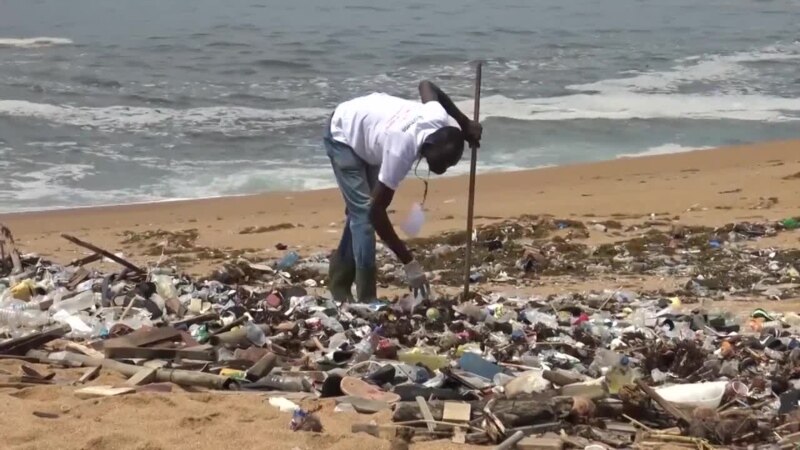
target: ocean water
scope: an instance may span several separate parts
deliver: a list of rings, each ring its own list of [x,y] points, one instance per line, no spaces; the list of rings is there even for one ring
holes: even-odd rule
[[[324,120],[338,102],[378,90],[415,99],[419,80],[432,79],[470,112],[474,61],[485,60],[481,113],[485,131],[478,167],[485,172],[659,153],[800,136],[800,2],[796,0],[508,0],[370,1],[182,0],[0,0],[0,212],[320,188],[334,184],[320,141]],[[469,170],[465,160],[453,172]]]

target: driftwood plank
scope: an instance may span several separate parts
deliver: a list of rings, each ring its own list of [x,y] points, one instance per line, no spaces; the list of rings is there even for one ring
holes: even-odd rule
[[[120,257],[119,257],[108,251],[70,235],[62,234],[63,238],[79,246],[86,248],[111,260],[139,274],[145,274],[146,271],[132,263]]]

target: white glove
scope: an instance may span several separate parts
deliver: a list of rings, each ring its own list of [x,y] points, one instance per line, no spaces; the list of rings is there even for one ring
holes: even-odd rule
[[[413,260],[404,266],[407,281],[415,297],[420,296],[425,299],[427,299],[430,293],[430,286],[423,269],[419,262],[415,260]]]

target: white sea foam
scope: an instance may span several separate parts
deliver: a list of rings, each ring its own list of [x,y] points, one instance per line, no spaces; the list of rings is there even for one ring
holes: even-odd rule
[[[297,125],[324,118],[331,111],[320,108],[301,108],[274,110],[229,106],[206,107],[185,109],[156,108],[121,106],[99,107],[82,107],[36,103],[20,100],[0,100],[0,116],[23,117],[42,120],[54,123],[110,131],[123,130],[132,131],[165,132],[166,128],[190,131],[233,133],[252,131],[260,131],[267,127],[273,128]]]
[[[70,45],[74,43],[73,41],[67,38],[53,37],[35,37],[33,38],[0,38],[0,48],[4,47],[19,48],[35,48],[56,46],[63,45]]]
[[[502,117],[520,120],[549,120],[602,119],[617,120],[640,119],[719,119],[776,122],[800,120],[800,99],[759,94],[748,82],[759,79],[759,72],[745,63],[792,60],[800,59],[800,41],[793,44],[769,47],[757,50],[726,55],[709,55],[686,58],[679,61],[677,65],[667,70],[640,73],[634,76],[602,80],[591,83],[566,86],[576,94],[555,97],[512,99],[498,95],[482,98],[481,103],[482,117]],[[706,93],[689,93],[680,90],[695,83],[702,83],[710,87]],[[472,101],[464,101],[458,103],[469,115],[472,110]]]
[[[655,146],[638,153],[629,153],[617,155],[617,158],[630,158],[671,154],[682,153],[700,150],[705,150],[713,148],[709,146],[699,146],[695,147],[682,145],[673,143],[667,143],[661,145]]]
[[[800,120],[800,99],[783,98],[760,95],[725,95],[709,96],[682,94],[641,94],[630,92],[599,94],[579,94],[557,97],[516,100],[501,96],[491,96],[481,100],[481,113],[483,118],[492,117],[501,117],[522,120],[546,120],[550,121],[584,119],[605,119],[614,120],[672,118],[703,119],[722,119],[779,122]],[[468,109],[467,101],[460,105]]]

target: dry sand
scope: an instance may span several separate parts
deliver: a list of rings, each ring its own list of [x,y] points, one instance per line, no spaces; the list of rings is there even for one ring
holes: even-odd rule
[[[651,213],[665,213],[687,224],[721,225],[728,222],[775,220],[800,214],[800,141],[770,143],[673,155],[628,159],[519,172],[480,175],[475,209],[479,224],[527,214],[551,214],[560,218],[640,220]],[[388,421],[388,415],[359,416],[354,413],[334,413],[331,401],[322,402],[323,435],[288,431],[290,415],[271,408],[260,394],[189,393],[174,385],[171,393],[138,393],[122,397],[97,400],[78,400],[72,387],[38,386],[21,389],[0,388],[0,421],[3,425],[2,449],[181,449],[218,448],[311,449],[389,448],[388,441],[348,433],[352,422]],[[12,229],[21,248],[65,262],[86,254],[58,236],[62,233],[70,233],[120,253],[140,264],[151,264],[159,258],[139,242],[123,244],[125,231],[141,233],[159,229],[171,231],[198,229],[195,245],[206,250],[186,252],[182,267],[193,273],[204,273],[222,261],[212,257],[214,248],[230,253],[245,248],[263,258],[280,256],[274,245],[282,243],[306,253],[329,250],[338,240],[344,206],[336,189],[310,192],[278,193],[232,198],[5,215],[0,220]],[[428,199],[427,235],[464,227],[467,178],[459,177],[433,180]],[[412,178],[407,181],[395,200],[396,220],[422,195],[422,184]],[[800,232],[795,231],[758,244],[764,246],[797,246]],[[0,378],[19,374],[20,361],[0,360]],[[239,234],[248,227],[269,227],[288,223],[287,228],[250,234]],[[84,369],[58,370],[58,380],[77,379]],[[417,445],[413,448],[468,448],[441,441]],[[114,384],[124,380],[113,374],[107,372],[91,384]],[[572,289],[602,288],[602,280],[568,286]],[[769,309],[796,309],[797,301],[768,304]],[[681,283],[686,280],[638,280],[642,283]],[[58,414],[58,418],[38,418],[34,411]],[[601,240],[609,238],[593,231],[590,239]],[[542,280],[540,290],[547,291],[549,280]],[[174,234],[168,249],[176,247]]]

